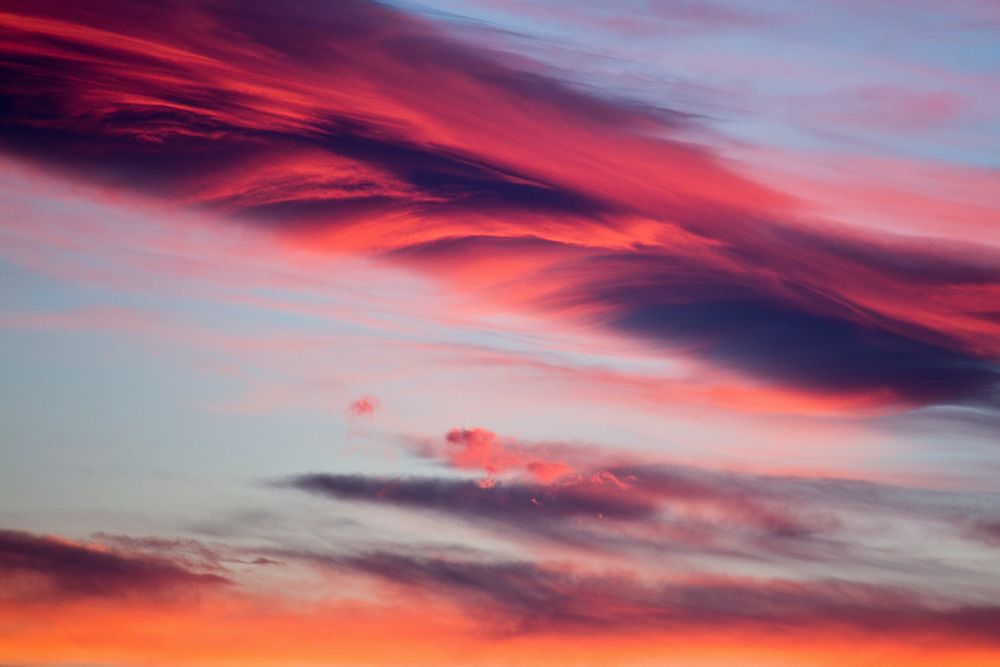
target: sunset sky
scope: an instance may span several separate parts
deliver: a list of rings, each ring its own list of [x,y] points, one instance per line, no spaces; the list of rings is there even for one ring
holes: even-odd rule
[[[1000,656],[1000,4],[992,0],[312,0],[0,1],[0,664],[12,667],[90,667],[584,665],[711,667],[997,666]]]

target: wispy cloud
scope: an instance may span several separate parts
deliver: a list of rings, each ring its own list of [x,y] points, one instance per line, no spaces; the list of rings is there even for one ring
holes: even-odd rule
[[[27,532],[5,530],[0,532],[0,581],[4,582],[4,599],[38,603],[68,599],[138,597],[149,599],[228,583],[227,579],[214,572],[198,572],[161,556],[115,551],[97,544],[80,544],[48,536],[35,535]]]
[[[2,358],[3,438],[11,447],[9,524],[35,531],[0,530],[0,662],[15,664],[762,664],[996,664],[1000,618],[1000,498],[989,488],[1000,409],[1000,280],[995,169],[982,166],[993,122],[989,56],[998,16],[981,1],[870,5],[849,0],[743,4],[727,1],[372,2],[10,2],[0,7],[0,249]]]
[[[111,24],[85,9],[61,7],[9,15],[2,47],[9,55],[3,140],[7,150],[121,186],[263,223],[308,246],[376,256],[453,279],[476,275],[476,288],[488,288],[509,307],[578,321],[651,341],[734,372],[805,392],[852,396],[883,392],[883,401],[902,405],[991,401],[997,381],[995,321],[976,317],[1000,291],[1000,259],[985,249],[976,257],[903,239],[807,225],[796,219],[789,194],[768,190],[741,176],[710,150],[668,138],[673,123],[506,63],[503,56],[456,43],[425,22],[380,5],[354,2],[321,9],[300,6],[278,13],[258,5],[241,12],[183,4],[172,21],[139,19],[123,10]],[[181,22],[225,29],[181,30]]]

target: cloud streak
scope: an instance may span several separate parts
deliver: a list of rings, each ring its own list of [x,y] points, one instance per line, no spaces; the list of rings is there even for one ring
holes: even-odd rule
[[[298,245],[331,252],[372,255],[498,296],[497,305],[636,337],[749,378],[811,394],[874,397],[885,404],[996,403],[998,322],[983,315],[1000,294],[1000,258],[990,251],[966,252],[805,223],[796,218],[792,196],[755,185],[707,149],[674,138],[679,118],[585,94],[562,82],[453,40],[429,23],[381,5],[354,1],[323,7],[298,2],[279,12],[261,3],[240,7],[179,2],[169,20],[152,7],[109,10],[100,19],[92,10],[49,3],[8,12],[0,44],[5,60],[0,142],[9,153],[40,160],[89,178],[261,224]]]
[[[374,478],[357,475],[312,474],[294,477],[283,484],[293,488],[338,499],[384,503],[406,507],[446,512],[475,519],[495,519],[526,522],[545,521],[554,518],[581,516],[625,520],[649,518],[655,513],[655,507],[623,494],[607,494],[600,482],[583,481],[558,488],[540,484],[504,483],[485,485],[474,481],[434,478]]]
[[[699,571],[706,559],[724,571],[765,571],[782,578],[789,569],[837,578],[861,577],[876,582],[887,576],[933,596],[955,591],[989,575],[977,559],[987,558],[995,541],[991,518],[1000,508],[992,495],[822,476],[781,475],[683,465],[585,446],[554,442],[532,443],[501,437],[484,429],[453,429],[440,442],[407,439],[403,441],[417,456],[437,462],[442,471],[438,477],[395,477],[313,473],[282,479],[275,484],[332,500],[418,513],[435,522],[455,522],[529,549],[558,549],[580,558],[598,557],[658,569],[665,559]],[[941,545],[923,555],[898,552],[906,543],[918,550],[929,541]],[[532,467],[540,461],[551,467],[558,460],[559,475],[541,476]],[[471,471],[484,475],[476,480],[453,475]]]
[[[340,556],[301,552],[294,557],[325,572],[325,579],[302,581],[311,587],[310,601],[248,588],[210,586],[190,605],[152,605],[150,599],[73,597],[27,600],[0,599],[0,621],[18,632],[0,635],[0,649],[6,658],[19,661],[60,660],[130,664],[140,659],[154,665],[203,663],[206,659],[248,663],[292,660],[306,664],[466,664],[472,654],[481,665],[544,664],[555,648],[571,642],[563,651],[582,664],[603,664],[615,660],[637,662],[684,657],[697,661],[719,656],[719,632],[724,631],[731,661],[754,659],[811,662],[818,648],[845,664],[867,664],[850,656],[869,651],[923,666],[960,654],[968,665],[988,665],[996,656],[996,607],[924,597],[902,589],[837,581],[802,582],[768,579],[701,577],[650,578],[625,570],[601,570],[558,563],[361,550]],[[373,582],[379,595],[378,603],[339,597],[333,582]],[[66,544],[61,538],[32,536],[44,542]],[[913,642],[920,644],[916,653],[903,648]]]
[[[843,0],[749,11],[728,1],[540,2],[171,0],[167,3],[0,0],[0,275],[13,289],[0,291],[4,414],[15,467],[0,489],[18,525],[70,526],[75,538],[0,529],[0,662],[15,664],[689,664],[995,664],[1000,648],[1000,500],[990,485],[1000,404],[1000,268],[993,168],[925,163],[913,156],[989,123],[987,48],[972,48],[985,33],[960,21],[988,14],[980,1],[871,10]],[[945,24],[955,29],[948,58],[920,47]],[[838,36],[833,54],[818,38]],[[878,72],[847,73],[860,62]]]
[[[1000,608],[993,606],[958,606],[922,599],[906,591],[834,581],[810,582],[711,579],[657,583],[645,582],[628,573],[582,574],[569,568],[523,562],[487,562],[415,557],[396,553],[376,552],[336,560],[332,563],[399,584],[456,597],[472,609],[489,610],[476,612],[507,632],[565,632],[658,629],[673,631],[708,626],[718,628],[795,629],[823,627],[839,627],[885,635],[920,637],[951,637],[959,635],[991,643],[997,640],[992,629],[1000,617]]]
[[[158,598],[228,583],[227,579],[217,573],[198,573],[163,557],[119,552],[93,545],[83,545],[52,537],[36,535],[22,531],[2,530],[0,534],[0,579],[3,583],[3,598],[7,600],[41,602],[85,598]]]

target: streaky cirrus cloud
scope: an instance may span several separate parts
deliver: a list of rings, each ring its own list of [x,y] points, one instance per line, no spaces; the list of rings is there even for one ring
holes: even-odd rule
[[[519,482],[490,478],[467,480],[443,477],[386,478],[356,475],[308,474],[282,481],[278,485],[343,502],[356,502],[430,515],[440,521],[457,520],[473,528],[489,530],[491,537],[505,536],[526,547],[553,545],[577,551],[629,558],[647,555],[712,556],[739,561],[767,561],[774,557],[817,561],[841,559],[850,548],[839,534],[840,524],[834,513],[818,507],[795,507],[786,499],[735,498],[728,493],[714,494],[708,489],[676,488],[680,485],[633,489],[611,473],[604,472],[572,477],[556,483]]]
[[[581,665],[673,659],[742,661],[751,656],[766,661],[835,664],[816,659],[815,649],[835,657],[838,664],[871,665],[857,653],[871,652],[921,666],[959,657],[962,665],[990,665],[996,654],[996,607],[927,596],[904,589],[831,580],[804,582],[779,579],[697,576],[648,577],[625,569],[598,569],[555,562],[428,554],[419,551],[367,550],[360,548],[342,555],[303,551],[284,555],[324,575],[295,581],[310,590],[309,600],[298,599],[285,578],[277,592],[246,587],[209,585],[186,605],[157,605],[150,597],[106,596],[97,604],[92,596],[51,597],[43,605],[32,599],[0,598],[0,622],[17,625],[17,632],[0,634],[0,648],[9,659],[30,663],[51,660],[142,662],[155,665],[221,663],[266,664],[287,659],[303,664],[466,664],[472,654],[480,664],[543,663],[556,650]],[[344,597],[337,586],[369,579],[378,600]],[[17,533],[12,541],[72,544],[64,538]],[[154,550],[174,539],[116,536],[123,543],[142,543]],[[920,645],[917,653],[905,649],[911,642]],[[728,639],[720,646],[718,637],[723,628]]]
[[[230,581],[216,572],[198,572],[160,556],[142,555],[113,550],[98,544],[80,544],[50,536],[43,536],[21,531],[1,530],[0,535],[0,581],[4,600],[40,602],[65,599],[139,597],[148,599],[173,595],[205,587],[215,587]]]
[[[180,2],[168,17],[154,6],[129,6],[110,13],[56,3],[8,9],[2,35],[5,80],[0,142],[10,154],[44,161],[107,184],[155,194],[175,204],[208,208],[276,230],[285,241],[323,251],[375,255],[494,296],[494,308],[525,310],[629,335],[728,370],[807,393],[851,396],[868,395],[894,405],[965,402],[995,404],[999,326],[990,308],[1000,294],[1000,258],[986,248],[974,254],[908,239],[804,222],[796,216],[795,196],[758,186],[707,149],[670,136],[690,119],[642,106],[604,100],[495,54],[461,44],[427,22],[385,6],[360,1],[321,7],[299,2],[279,11],[262,3],[234,7]]]
[[[650,518],[657,508],[637,497],[605,493],[601,481],[583,480],[557,487],[544,484],[520,483],[499,483],[486,485],[470,480],[439,478],[382,478],[353,475],[310,474],[295,477],[282,484],[296,489],[340,499],[387,503],[411,508],[439,511],[477,519],[497,519],[507,521],[545,521],[555,517],[585,516],[623,520]]]
[[[16,530],[0,530],[0,662],[19,665],[738,664],[882,667],[886,664],[994,667],[1000,654],[1000,498],[991,485],[1000,412],[1000,263],[991,140],[995,12],[982,0],[870,7],[855,0],[768,1],[752,7],[726,0],[380,1],[109,0],[94,4],[0,0],[0,376],[0,428],[14,464],[0,476],[0,505]]]
[[[598,554],[634,563],[667,556],[682,560],[693,559],[687,567],[705,567],[707,562],[724,563],[738,571],[748,567],[781,575],[783,568],[877,581],[888,574],[917,588],[929,586],[937,594],[966,587],[973,596],[991,594],[972,582],[989,575],[978,559],[988,558],[995,540],[991,528],[1000,509],[994,496],[978,491],[954,491],[833,476],[779,474],[688,465],[587,445],[552,442],[532,443],[501,437],[485,429],[452,429],[439,441],[403,437],[401,444],[417,456],[434,461],[442,468],[438,476],[400,477],[316,473],[296,475],[275,484],[341,502],[358,503],[424,514],[436,521],[455,521],[530,548],[555,546],[571,553]],[[884,538],[926,549],[928,540],[941,547],[908,558],[885,547]],[[539,476],[531,467],[538,462],[558,462],[560,475]],[[487,476],[476,479],[465,476],[470,470]]]
[[[838,581],[807,582],[704,577],[651,583],[628,572],[581,573],[568,566],[522,562],[483,561],[414,556],[405,553],[373,552],[329,560],[332,565],[356,570],[391,582],[455,597],[502,632],[608,632],[654,628],[675,632],[698,626],[776,628],[838,627],[884,635],[949,638],[957,635],[987,643],[997,642],[994,627],[1000,619],[1000,606],[972,606],[925,598],[910,591]]]

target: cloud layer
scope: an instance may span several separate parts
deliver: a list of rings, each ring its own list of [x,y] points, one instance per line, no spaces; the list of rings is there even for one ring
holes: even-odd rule
[[[1000,277],[995,168],[915,159],[952,138],[951,156],[986,155],[989,142],[960,132],[989,126],[989,48],[964,46],[942,61],[943,44],[990,42],[1000,19],[979,0],[873,8],[842,0],[767,3],[753,12],[724,0],[667,2],[368,0],[97,2],[0,0],[0,367],[0,431],[13,463],[0,484],[5,521],[31,530],[0,530],[0,663],[134,665],[775,664],[880,667],[886,664],[994,666],[1000,653],[1000,499],[991,486],[1000,409]]]
[[[971,403],[992,405],[996,402],[998,325],[991,305],[1000,297],[1000,257],[984,248],[935,245],[801,220],[792,196],[757,185],[710,151],[683,141],[678,129],[691,122],[668,112],[601,99],[495,53],[474,51],[428,23],[384,6],[354,1],[327,7],[298,2],[279,11],[265,4],[233,5],[180,2],[169,11],[135,6],[97,10],[54,4],[9,9],[0,44],[5,60],[0,140],[7,151],[95,180],[262,224],[297,244],[329,252],[374,255],[439,276],[461,290],[488,290],[500,310],[513,309],[625,334],[748,378],[813,394],[860,397],[886,404]]]

